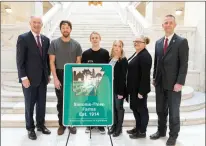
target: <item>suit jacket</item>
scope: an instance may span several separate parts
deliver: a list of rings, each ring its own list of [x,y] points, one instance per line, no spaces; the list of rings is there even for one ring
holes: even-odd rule
[[[39,35],[41,36],[42,50],[42,56],[40,55],[40,51],[38,47],[35,39],[31,31],[28,32],[20,35],[18,37],[16,48],[17,48],[16,57],[17,66],[18,72],[19,81],[21,84],[21,78],[27,76],[29,80],[31,85],[36,86],[38,86],[41,82],[44,76],[47,83],[48,83],[48,77],[50,74],[49,60],[48,51],[50,43],[50,39],[43,35]]]
[[[147,99],[147,94],[151,91],[150,80],[150,72],[152,64],[152,58],[148,51],[145,49],[144,49],[136,55],[129,63],[128,67],[127,86],[128,93],[130,94],[130,108],[133,109],[142,109],[144,106]],[[140,99],[137,97],[138,93],[142,95],[143,95],[143,99]],[[132,58],[131,56],[129,60]]]
[[[114,89],[114,93],[118,95],[123,95],[125,99],[126,96],[127,98],[126,89],[126,77],[127,73],[128,63],[127,59],[125,57],[123,58],[118,60],[115,65],[114,68],[114,78],[113,83]]]
[[[150,72],[152,64],[152,58],[148,51],[145,49],[144,49],[136,55],[129,63],[128,68],[127,84],[127,88],[130,95],[131,94],[135,93],[136,95],[139,93],[142,95],[147,95],[150,91],[151,90],[150,83]],[[130,56],[130,58],[129,61],[131,58]]]
[[[164,38],[164,37],[157,41],[155,47],[155,56],[154,65],[153,80],[155,80],[155,85],[160,85],[165,89],[169,90],[173,90],[175,84],[177,83],[183,85],[184,85],[188,67],[188,59],[189,49],[187,39],[181,37],[175,34],[174,34],[172,38],[165,54],[166,55],[163,54]]]

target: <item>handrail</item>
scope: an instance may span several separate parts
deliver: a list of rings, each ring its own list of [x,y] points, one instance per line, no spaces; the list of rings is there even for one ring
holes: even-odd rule
[[[137,35],[145,34],[145,33],[150,26],[151,26],[143,16],[137,11],[133,5],[131,5],[127,7],[127,22],[133,31],[134,34]]]
[[[69,2],[63,5],[62,3],[56,3],[43,17],[43,35],[44,33],[47,37],[51,38],[51,37],[55,30],[61,20],[66,18],[65,14],[66,15],[69,15],[69,13],[72,2]]]
[[[135,35],[138,35],[146,33],[148,27],[149,29],[150,25],[147,21],[135,8],[136,5],[140,3],[130,3],[124,7],[121,6],[119,2],[115,2],[114,4],[117,9],[118,12],[122,19],[124,23],[129,25]]]

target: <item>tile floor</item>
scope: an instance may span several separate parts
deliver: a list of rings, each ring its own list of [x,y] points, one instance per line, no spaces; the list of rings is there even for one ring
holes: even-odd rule
[[[52,131],[51,135],[44,135],[41,133],[37,132],[37,140],[35,141],[29,140],[27,137],[27,133],[24,128],[1,128],[1,146],[65,146],[67,137],[68,131],[65,131],[65,134],[61,136],[57,136],[57,128],[50,128],[51,132]],[[107,134],[103,135],[102,135],[96,131],[92,131],[92,139],[89,138],[89,134],[85,134],[85,128],[81,127],[80,129],[79,127],[76,135],[70,135],[70,140],[69,138],[68,146],[111,146],[110,139],[108,135]],[[205,146],[205,125],[199,125],[195,126],[182,126],[181,129],[180,135],[177,142],[176,146]],[[124,127],[123,132],[123,134],[117,138],[112,138],[113,142],[113,146],[165,146],[166,141],[168,137],[159,139],[154,141],[149,139],[149,135],[155,132],[156,130],[156,126],[150,126],[148,127],[147,138],[145,139],[136,139],[134,140],[130,139],[126,132],[127,129],[131,129],[131,127]]]

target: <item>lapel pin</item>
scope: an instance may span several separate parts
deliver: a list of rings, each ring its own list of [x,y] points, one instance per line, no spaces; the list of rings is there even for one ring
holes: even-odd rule
[[[176,40],[173,40],[173,44],[175,41]]]

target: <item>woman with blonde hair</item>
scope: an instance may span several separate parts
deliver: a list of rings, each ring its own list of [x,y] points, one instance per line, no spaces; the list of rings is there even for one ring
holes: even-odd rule
[[[149,119],[149,115],[147,105],[147,96],[151,89],[150,88],[150,72],[152,64],[152,58],[148,51],[147,52],[146,46],[150,41],[148,37],[143,36],[139,36],[133,41],[136,52],[128,59],[129,64],[128,65],[127,85],[127,89],[128,93],[130,96],[130,107],[133,112],[135,119],[136,123],[136,127],[131,130],[128,130],[127,133],[131,135],[128,136],[133,139],[136,138],[145,138],[146,136],[146,131]]]
[[[124,57],[123,45],[124,47],[123,41],[119,40],[115,40],[113,43],[113,45],[111,51],[110,62],[109,62],[113,67],[113,82],[114,104],[114,117],[114,121],[112,126],[108,132],[108,134],[113,134],[113,137],[115,137],[119,136],[122,132],[122,126],[124,118],[124,111],[125,111],[123,107],[124,98],[126,97],[126,78],[128,63],[126,57]]]

